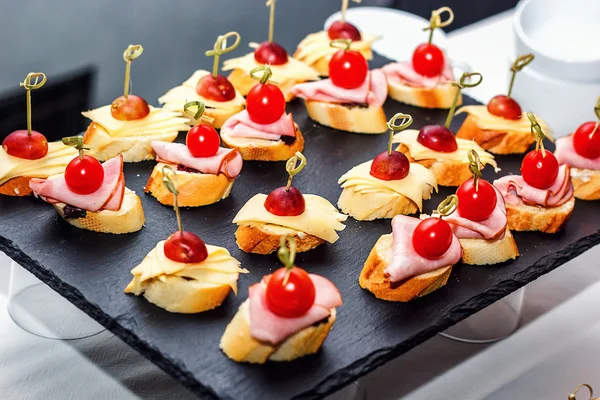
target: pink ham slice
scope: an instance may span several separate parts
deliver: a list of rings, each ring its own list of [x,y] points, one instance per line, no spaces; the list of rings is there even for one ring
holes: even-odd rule
[[[448,266],[456,264],[462,256],[462,249],[457,237],[453,235],[452,243],[448,250],[439,258],[432,260],[421,257],[414,249],[412,242],[412,237],[415,229],[421,221],[417,218],[399,215],[392,219],[392,231],[393,243],[392,260],[383,272],[388,275],[391,282],[400,282],[404,280]]]
[[[265,277],[260,283],[250,286],[249,293],[250,333],[253,338],[259,341],[277,345],[284,341],[289,337],[298,332],[326,318],[330,315],[330,309],[340,306],[342,303],[341,295],[337,288],[327,279],[317,275],[309,274],[309,275],[315,286],[316,292],[315,304],[311,307],[307,313],[300,317],[296,318],[286,318],[278,316],[269,310],[266,301],[266,288],[269,276]]]
[[[104,171],[104,180],[102,185],[99,189],[92,193],[87,195],[82,195],[72,192],[67,185],[63,175],[54,179],[31,179],[30,186],[36,196],[40,196],[50,203],[62,202],[78,208],[93,212],[99,211],[103,209],[114,211],[118,211],[123,200],[122,196],[124,193],[124,179],[121,179],[123,172],[123,157],[120,155],[109,160],[102,164]],[[122,191],[119,185],[123,186]],[[113,201],[114,198],[118,199]]]
[[[568,165],[560,165],[558,175],[553,185],[547,189],[538,189],[527,184],[520,175],[508,175],[494,181],[494,185],[502,194],[507,204],[515,205],[526,204],[530,204],[548,207],[556,207],[565,203],[571,199],[574,192],[570,177],[570,169]]]
[[[507,222],[506,209],[503,197],[499,190],[495,189],[497,197],[496,207],[488,218],[482,221],[473,221],[460,216],[457,211],[443,218],[450,224],[455,235],[460,239],[493,239],[503,237],[506,229]]]
[[[243,162],[241,155],[234,149],[219,148],[217,154],[211,157],[194,157],[185,144],[177,143],[171,143],[159,141],[153,141],[151,145],[156,154],[159,161],[175,164],[179,164],[199,171],[205,174],[211,174],[216,175],[223,173],[230,178],[236,178],[240,173],[242,168]],[[222,162],[226,158],[228,162]],[[229,156],[233,152],[236,154]]]
[[[554,153],[560,165],[561,164],[566,164],[571,167],[583,169],[596,170],[600,170],[600,157],[591,159],[579,155],[576,151],[573,144],[573,134],[556,140],[556,149]]]
[[[445,55],[445,63],[442,75],[435,77],[426,77],[419,74],[413,69],[412,61],[407,61],[391,63],[381,68],[389,81],[403,83],[407,85],[416,87],[433,88],[439,85],[439,84],[454,80],[452,69],[447,57]]]
[[[270,124],[259,124],[251,120],[251,119],[246,109],[234,115],[228,119],[222,127],[221,132],[232,137],[264,139],[269,140],[276,141],[280,140],[281,136],[287,136],[294,137],[296,134],[296,127],[291,114],[283,114],[279,120]]]
[[[383,105],[387,97],[387,82],[385,74],[381,70],[377,69],[369,72],[365,81],[361,86],[355,89],[345,89],[334,85],[330,79],[298,84],[292,87],[291,92],[298,97],[310,100],[342,104],[348,103],[357,104],[368,104],[378,107]]]

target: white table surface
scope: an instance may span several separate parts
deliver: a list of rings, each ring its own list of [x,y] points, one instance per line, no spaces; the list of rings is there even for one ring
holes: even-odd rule
[[[585,368],[580,368],[589,345],[589,354],[598,354],[600,325],[587,320],[580,310],[593,310],[600,314],[600,285],[576,297],[563,307],[546,315],[510,338],[491,347],[466,363],[460,363],[489,346],[460,344],[440,337],[435,337],[365,377],[361,382],[366,388],[370,399],[394,399],[404,395],[409,399],[458,398],[474,399],[542,398],[541,392],[547,397],[564,398],[577,384],[587,380],[600,386],[600,376],[584,375]],[[185,400],[195,398],[175,381],[107,331],[88,339],[65,342],[38,338],[23,331],[12,322],[6,310],[9,270],[8,258],[0,253],[0,399],[14,400],[179,399]],[[470,90],[472,96],[484,102],[494,95],[504,91],[508,82],[507,65],[513,47],[510,17],[512,13],[508,12],[449,34],[449,52],[453,58],[467,61],[487,78],[483,86]],[[524,323],[535,319],[600,279],[600,272],[595,267],[600,251],[597,247],[528,286],[523,313]],[[483,386],[473,391],[473,378]],[[511,373],[496,373],[508,369]],[[420,386],[418,391],[405,395]]]

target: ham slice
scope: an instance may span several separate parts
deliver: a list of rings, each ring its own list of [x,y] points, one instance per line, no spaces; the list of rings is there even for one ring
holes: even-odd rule
[[[457,237],[453,234],[452,242],[448,250],[441,257],[431,260],[420,256],[414,249],[412,242],[412,237],[415,229],[421,220],[417,218],[400,215],[393,217],[392,224],[392,231],[393,243],[392,260],[383,272],[388,275],[391,282],[400,282],[404,280],[448,266],[456,264],[462,256],[462,249],[459,241]]]
[[[68,187],[65,180],[64,175],[51,179],[39,179],[35,178],[30,181],[30,186],[36,196],[40,196],[50,203],[62,202],[78,208],[93,212],[99,211],[102,209],[114,211],[118,211],[123,201],[125,185],[123,173],[123,157],[120,155],[109,160],[102,164],[104,171],[104,180],[101,187],[93,193],[86,195],[82,195],[71,191]]]
[[[158,160],[173,164],[179,164],[199,171],[205,174],[210,174],[217,175],[221,172],[230,178],[235,178],[240,174],[243,163],[242,157],[236,149],[219,148],[216,155],[209,157],[194,157],[185,144],[177,143],[171,143],[160,141],[152,141],[151,145],[156,154]]]
[[[274,345],[278,345],[294,334],[324,319],[329,317],[331,308],[339,307],[342,303],[341,295],[337,288],[327,279],[317,275],[309,274],[309,275],[315,286],[316,292],[315,304],[303,316],[296,318],[287,318],[281,317],[273,313],[268,307],[266,301],[266,288],[268,280],[271,276],[266,276],[260,283],[250,286],[249,293],[250,333],[254,339]]]
[[[326,79],[317,81],[298,84],[292,87],[291,92],[298,97],[308,100],[312,100],[332,103],[345,104],[349,103],[354,104],[366,104],[378,107],[383,105],[387,97],[387,82],[385,74],[380,69],[376,69],[369,72],[364,82],[360,87],[353,89],[345,89],[334,85],[331,79]]]
[[[426,77],[419,74],[413,69],[412,61],[407,61],[391,63],[381,68],[390,82],[402,83],[406,85],[415,87],[434,88],[440,84],[441,84],[454,80],[451,64],[450,64],[446,55],[444,55],[445,63],[443,71],[441,75],[436,77]]]
[[[521,175],[508,175],[494,181],[494,185],[502,194],[507,204],[515,205],[527,204],[548,207],[556,207],[565,203],[571,199],[574,191],[570,177],[570,169],[568,165],[561,165],[556,180],[550,188],[546,189],[538,189],[526,183]]]
[[[600,170],[600,157],[591,159],[579,155],[574,148],[573,141],[573,134],[556,140],[556,149],[554,154],[560,164],[566,164],[574,168],[594,170]]]
[[[283,114],[279,120],[270,124],[259,124],[251,120],[251,119],[246,109],[229,118],[221,128],[221,132],[232,137],[247,138],[264,139],[274,141],[280,140],[281,136],[286,136],[295,137],[296,133],[296,127],[291,114]]]
[[[501,193],[498,189],[495,189],[497,197],[496,207],[488,218],[482,221],[473,221],[460,216],[457,210],[447,216],[443,217],[451,226],[455,235],[460,239],[494,239],[503,237],[506,230],[507,220],[505,203]]]

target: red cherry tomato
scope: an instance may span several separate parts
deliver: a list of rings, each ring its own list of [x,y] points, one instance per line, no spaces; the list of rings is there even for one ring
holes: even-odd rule
[[[348,22],[342,22],[338,20],[331,24],[328,30],[328,35],[331,40],[340,39],[349,39],[353,41],[361,41],[361,36],[360,32],[355,26]]]
[[[285,112],[286,106],[284,95],[278,87],[272,84],[264,84],[258,83],[249,92],[246,99],[246,107],[251,120],[259,124],[270,124],[279,120]]]
[[[284,283],[287,272],[286,268],[281,268],[275,271],[270,278],[267,284],[266,291],[266,302],[269,309],[275,314],[281,317],[288,318],[296,318],[306,314],[313,305],[315,300],[316,294],[315,286],[307,272],[297,267],[292,267],[286,283]]]
[[[334,85],[342,88],[349,89],[360,87],[364,82],[368,73],[368,64],[365,58],[360,52],[351,50],[339,50],[334,54],[329,62],[329,75],[331,80]]]
[[[522,162],[521,169],[522,177],[527,184],[539,189],[547,189],[554,183],[558,174],[559,165],[553,153],[545,149],[545,158],[541,150],[533,150],[527,153]]]
[[[169,236],[164,245],[164,253],[166,257],[173,261],[184,263],[198,263],[204,261],[208,256],[207,248],[203,240],[193,233],[186,231],[181,232],[177,231]]]
[[[513,120],[518,120],[522,117],[522,112],[521,108],[517,102],[512,98],[508,97],[504,95],[498,95],[491,99],[487,106],[487,110],[492,114],[506,119]]]
[[[272,42],[264,42],[254,51],[254,57],[257,62],[261,64],[270,65],[282,65],[288,63],[288,55],[286,50],[280,45],[276,43]]]
[[[209,74],[200,79],[196,89],[197,93],[204,98],[220,102],[226,102],[234,99],[236,95],[235,89],[231,83],[226,77],[218,74],[216,78]]]
[[[600,157],[600,126],[592,136],[592,134],[596,126],[596,122],[586,122],[579,127],[574,134],[573,139],[573,144],[576,152],[580,155],[586,158],[593,159]]]
[[[288,191],[284,186],[272,191],[267,197],[264,204],[266,210],[275,215],[280,216],[294,216],[301,215],[305,210],[305,200],[301,192],[296,188],[291,185]]]
[[[437,152],[450,153],[458,150],[458,147],[456,139],[453,133],[448,129],[440,125],[427,125],[420,130],[418,135],[417,142],[426,147]]]
[[[67,185],[70,190],[78,194],[85,195],[93,193],[101,187],[104,179],[104,169],[97,159],[88,155],[84,155],[83,158],[79,157],[74,158],[67,166],[65,170],[65,180]]]
[[[453,235],[450,225],[445,221],[439,218],[431,217],[420,222],[413,233],[412,242],[415,251],[421,256],[428,259],[435,259],[440,257],[448,251],[452,243]]]
[[[3,149],[11,156],[32,160],[39,159],[45,156],[48,151],[48,142],[44,135],[36,131],[31,131],[31,135],[29,135],[27,130],[17,130],[8,135],[4,140],[2,144]]]
[[[211,157],[218,153],[220,145],[220,138],[216,130],[212,126],[202,123],[190,128],[186,137],[186,144],[191,154],[195,157]]]
[[[496,192],[493,186],[485,180],[478,180],[478,188],[476,189],[473,177],[462,184],[458,189],[456,193],[459,199],[457,211],[460,216],[473,221],[482,221],[488,218],[493,212],[496,206],[497,200]]]
[[[150,113],[150,109],[148,103],[142,98],[138,96],[129,94],[127,99],[123,96],[120,97],[114,100],[111,106],[111,114],[113,118],[123,121],[128,121],[141,119],[145,117]]]
[[[434,44],[423,43],[416,48],[412,57],[413,69],[419,74],[426,77],[435,77],[440,75],[443,73],[445,61],[443,51]]]
[[[372,163],[370,170],[370,174],[376,178],[387,181],[404,179],[409,174],[410,168],[410,163],[407,158],[403,153],[396,151],[392,151],[390,155],[385,151],[376,156]]]

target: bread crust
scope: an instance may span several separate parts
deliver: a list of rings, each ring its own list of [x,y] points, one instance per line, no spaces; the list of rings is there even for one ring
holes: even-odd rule
[[[18,197],[23,197],[31,195],[33,192],[29,185],[29,183],[32,178],[30,177],[16,177],[9,180],[0,186],[0,195],[4,195]]]
[[[387,128],[387,120],[384,111],[382,107],[370,106],[366,107],[358,106],[352,106],[350,107],[338,104],[311,100],[306,100],[305,103],[309,117],[320,124],[326,126],[339,130],[349,132],[367,134],[380,134],[386,132]]]
[[[414,87],[397,82],[393,82],[388,79],[388,96],[399,102],[423,108],[436,109],[449,109],[452,105],[456,90],[456,88],[448,83],[440,85],[434,88]],[[462,95],[460,95],[458,101],[457,106],[462,105]]]
[[[220,348],[229,358],[237,362],[243,362],[263,364],[268,360],[275,361],[290,361],[307,355],[316,353],[320,348],[327,337],[336,319],[336,308],[332,309],[329,318],[323,322],[306,328],[296,333],[277,346],[255,340],[250,334],[249,313],[249,300],[246,300],[228,325],[220,341]]]
[[[250,77],[248,73],[240,69],[235,68],[229,75],[228,79],[236,89],[245,97],[249,92],[258,82]],[[289,80],[278,81],[277,85],[283,93],[286,102],[289,102],[296,97],[291,93],[291,89],[295,84],[302,83],[303,81],[288,79]]]
[[[411,157],[409,148],[403,144],[399,144],[396,150],[405,154],[410,162],[418,163],[431,170],[440,186],[448,186],[450,187],[459,186],[472,177],[468,164],[455,160],[447,160],[439,161],[431,159],[421,160],[415,160]]]
[[[430,293],[440,288],[446,284],[452,270],[452,266],[447,266],[428,273],[419,275],[408,279],[398,284],[392,284],[384,272],[392,258],[392,250],[393,240],[391,234],[387,234],[380,237],[371,251],[359,276],[359,284],[361,288],[368,290],[380,299],[389,301],[406,302]]]
[[[220,129],[227,120],[232,116],[244,110],[246,105],[242,104],[241,105],[232,107],[227,109],[221,108],[211,108],[207,107],[202,115],[212,118],[213,120],[211,124],[215,129]],[[190,118],[191,124],[195,124],[196,121],[192,118]]]
[[[345,187],[338,200],[338,208],[344,213],[351,216],[355,219],[361,221],[371,221],[377,219],[381,219],[392,218],[399,214],[408,215],[416,213],[419,211],[417,204],[400,193],[393,193],[391,201],[387,202],[381,207],[381,202],[378,198],[379,193],[357,193],[353,187]],[[360,210],[354,209],[350,205],[354,203],[360,205]]]
[[[574,195],[577,199],[586,200],[600,200],[600,170],[595,170],[583,169],[571,167],[571,178],[574,189]]]
[[[561,206],[549,208],[538,206],[532,206],[523,204],[516,206],[506,203],[508,223],[508,229],[515,231],[539,231],[547,233],[555,233],[562,229],[562,228],[571,216],[575,203],[575,198],[573,198]]]
[[[533,136],[528,132],[501,132],[489,130],[485,130],[478,126],[474,118],[469,114],[456,134],[456,137],[469,140],[473,140],[485,150],[495,154],[513,154],[526,152],[534,142]]]
[[[501,263],[510,259],[514,259],[520,255],[512,234],[507,227],[504,236],[500,238],[488,240],[484,239],[459,239],[463,250],[463,254],[462,259],[463,263],[471,265],[491,265]]]
[[[236,241],[239,248],[246,253],[263,254],[269,254],[275,252],[279,249],[282,236],[293,236],[296,241],[297,252],[305,252],[311,250],[324,243],[324,240],[315,236],[283,227],[269,227],[268,225],[255,223],[251,225],[243,225],[239,226],[235,233]]]
[[[229,148],[237,148],[243,160],[276,161],[285,161],[295,155],[295,153],[304,149],[304,137],[296,124],[296,140],[290,146],[281,140],[274,142],[267,141],[259,139],[253,142],[251,139],[241,138],[234,138],[221,131],[221,138],[225,146]]]

